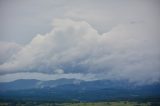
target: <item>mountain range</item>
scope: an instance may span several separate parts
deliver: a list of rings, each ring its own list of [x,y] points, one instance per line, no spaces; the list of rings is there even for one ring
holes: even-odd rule
[[[96,101],[103,100],[124,99],[128,99],[147,98],[159,98],[160,96],[160,85],[159,83],[147,85],[137,85],[130,83],[126,81],[119,81],[101,80],[89,81],[85,81],[74,79],[62,79],[46,81],[42,81],[33,79],[22,79],[10,82],[6,82],[0,83],[0,99],[11,99],[36,100],[45,100],[64,101],[68,101],[72,100],[81,101]]]

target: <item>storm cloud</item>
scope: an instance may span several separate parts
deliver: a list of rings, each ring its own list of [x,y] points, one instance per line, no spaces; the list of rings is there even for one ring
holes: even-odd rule
[[[53,27],[51,31],[43,35],[39,34],[34,37],[31,41],[16,52],[8,59],[0,65],[0,75],[12,73],[27,72],[31,72],[51,74],[74,74],[78,73],[83,74],[93,74],[96,79],[111,79],[109,80],[118,79],[126,79],[132,82],[145,83],[151,83],[160,81],[160,49],[158,45],[160,40],[158,28],[153,27],[153,25],[157,25],[153,22],[131,22],[117,25],[110,30],[106,32],[101,34],[89,24],[85,21],[80,21],[69,19],[55,19],[52,24]]]

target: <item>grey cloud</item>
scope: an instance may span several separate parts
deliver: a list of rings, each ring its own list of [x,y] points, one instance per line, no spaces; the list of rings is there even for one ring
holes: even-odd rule
[[[5,62],[9,61],[9,60],[12,56],[12,55],[17,53],[19,51],[21,51],[19,50],[23,47],[22,46],[16,43],[12,42],[2,42],[1,40],[0,45],[0,64],[3,64]]]
[[[37,0],[31,1],[33,0],[22,1],[16,0],[12,1],[6,0],[2,0],[4,1],[0,1],[0,12],[1,16],[0,23],[0,34],[1,32],[0,38],[1,40],[10,41],[14,41],[19,43],[26,44],[33,38],[34,38],[37,33],[39,33],[43,34],[51,30],[50,23],[51,20],[55,18],[67,18],[74,19],[82,21],[83,20],[89,23],[90,24],[101,33],[104,33],[111,30],[114,27],[120,24],[122,24],[132,22],[142,22],[155,21],[155,25],[159,25],[160,14],[159,13],[160,8],[160,4],[159,0],[136,0],[132,1],[124,0],[119,1],[115,0],[81,0],[77,1],[73,0]]]
[[[85,74],[89,74],[91,73],[95,75],[95,78],[102,79],[126,79],[132,82],[147,83],[160,82],[160,50],[158,45],[159,41],[159,30],[153,27],[155,24],[149,23],[121,24],[115,27],[108,32],[101,34],[86,22],[84,21],[76,21],[68,19],[56,19],[53,23],[53,29],[48,33],[44,35],[38,35],[32,39],[30,43],[26,45],[17,53],[11,57],[10,61],[4,63],[0,65],[0,73],[3,74],[21,72],[36,72],[62,74],[68,74],[72,73],[74,74],[78,73]]]

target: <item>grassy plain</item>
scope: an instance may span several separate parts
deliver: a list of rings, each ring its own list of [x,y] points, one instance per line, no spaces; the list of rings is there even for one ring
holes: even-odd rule
[[[52,102],[54,103],[50,102],[2,102],[1,101],[0,106],[152,106],[152,104],[148,102],[146,103],[131,102],[125,101],[122,101],[118,102],[91,102],[83,103],[85,102],[81,103],[56,103]]]

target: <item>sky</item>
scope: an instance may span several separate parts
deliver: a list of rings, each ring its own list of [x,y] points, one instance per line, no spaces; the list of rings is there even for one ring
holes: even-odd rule
[[[65,78],[69,79],[74,78],[88,81],[105,79],[110,80],[125,80],[139,84],[150,84],[160,82],[160,50],[159,46],[160,36],[160,21],[159,23],[160,15],[160,0],[133,0],[135,1],[123,0],[119,1],[115,0],[45,0],[28,0],[24,1],[16,0],[1,0],[0,3],[0,67],[0,82],[7,82],[19,79],[55,80],[61,78]]]

